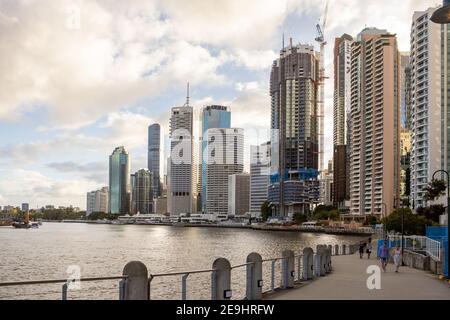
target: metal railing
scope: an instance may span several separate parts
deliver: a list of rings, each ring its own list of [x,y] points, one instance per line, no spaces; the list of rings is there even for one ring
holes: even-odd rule
[[[74,279],[76,278],[68,279],[62,279],[40,280],[21,281],[11,282],[6,282],[0,283],[0,287],[26,286],[34,285],[47,284],[58,284],[62,283],[61,296],[62,300],[67,300],[68,296],[68,290],[71,284],[74,284],[79,281],[80,282],[109,281],[107,280],[119,280],[119,300],[123,300],[124,296],[124,292],[127,281],[128,276],[113,276],[109,277],[94,277],[84,278]]]
[[[168,277],[181,276],[181,300],[186,300],[187,298],[187,280],[189,276],[190,275],[194,274],[211,273],[211,278],[213,283],[214,281],[214,277],[213,277],[215,270],[213,269],[206,269],[204,270],[186,271],[178,272],[164,273],[154,274],[150,274],[149,278],[148,279],[148,299],[152,298],[151,297],[151,283],[154,278],[163,277]]]
[[[321,264],[327,263],[330,268],[327,272],[331,271],[331,256],[350,254],[356,251],[358,244],[348,244],[346,245],[320,246],[316,248],[327,249],[323,254],[309,248],[306,256],[302,253],[296,254],[290,250],[285,250],[281,257],[263,259],[258,253],[252,253],[247,257],[247,261],[254,261],[231,266],[227,259],[222,258],[216,259],[212,268],[199,270],[148,274],[147,267],[140,261],[129,262],[124,268],[123,276],[95,277],[72,279],[62,279],[12,282],[0,283],[0,287],[51,284],[62,284],[61,295],[63,301],[67,299],[71,284],[77,281],[84,282],[119,280],[119,300],[134,299],[133,293],[138,292],[143,288],[144,295],[138,294],[143,299],[150,299],[154,278],[181,277],[181,300],[186,300],[188,296],[188,280],[190,275],[210,273],[211,277],[210,287],[211,293],[211,299],[221,299],[223,294],[228,295],[224,298],[230,299],[232,295],[230,279],[234,269],[246,268],[247,276],[243,279],[239,278],[235,284],[245,286],[246,299],[255,295],[255,285],[258,289],[260,294],[274,292],[279,289],[291,287],[296,283],[311,279],[309,269],[322,268],[313,263],[308,260],[324,254]],[[126,270],[129,264],[138,264],[141,269],[138,276],[134,271],[129,275]],[[263,291],[264,276],[270,276],[270,285],[269,290]],[[276,277],[278,264],[281,263],[280,278]],[[253,260],[252,254],[258,256],[258,260]],[[304,257],[309,265],[303,266]],[[227,264],[215,264],[219,260]],[[270,273],[267,268],[267,263],[270,263]],[[278,279],[282,280],[278,286],[276,283]],[[229,278],[224,283],[223,276]],[[431,248],[432,244],[427,245]]]
[[[397,243],[405,249],[412,251],[424,251],[427,255],[431,257],[437,261],[441,261],[441,244],[440,242],[424,236],[403,236],[403,245],[402,243],[402,235],[389,235],[388,238],[391,246]]]

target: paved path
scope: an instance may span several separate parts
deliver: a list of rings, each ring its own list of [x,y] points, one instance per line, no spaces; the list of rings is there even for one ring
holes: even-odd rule
[[[447,282],[439,280],[437,276],[430,273],[406,267],[401,267],[399,273],[395,273],[393,264],[389,264],[386,273],[381,272],[381,290],[369,290],[366,285],[367,279],[370,275],[366,273],[367,267],[374,264],[379,266],[378,260],[375,258],[361,260],[358,253],[352,255],[332,257],[333,271],[332,273],[318,279],[305,284],[298,288],[277,292],[265,297],[266,299],[301,300],[333,300],[337,299],[348,300],[371,299],[401,300],[405,299],[412,300],[450,300],[450,286]]]

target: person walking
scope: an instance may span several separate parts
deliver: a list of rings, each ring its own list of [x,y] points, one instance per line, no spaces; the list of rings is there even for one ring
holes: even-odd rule
[[[359,248],[360,259],[363,259],[364,251],[364,249],[366,245],[364,242],[360,241]]]
[[[401,264],[401,250],[400,245],[397,245],[395,249],[394,250],[393,257],[395,268],[395,272],[398,273],[399,268]]]
[[[367,258],[370,259],[370,257],[372,250],[372,246],[371,242],[369,242],[366,247]]]
[[[378,256],[381,262],[381,265],[384,272],[386,272],[386,267],[388,262],[389,256],[389,248],[386,240],[383,244],[378,250]]]

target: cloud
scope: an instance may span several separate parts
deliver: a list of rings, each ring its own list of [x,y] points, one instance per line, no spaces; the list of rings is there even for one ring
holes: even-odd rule
[[[3,198],[3,205],[9,204],[18,205],[23,202],[30,203],[31,207],[43,206],[47,204],[62,205],[66,206],[73,205],[85,208],[86,196],[86,192],[102,186],[97,183],[84,179],[69,179],[59,180],[50,178],[36,171],[19,169],[12,170],[0,170],[0,175],[3,177],[0,181],[0,193]],[[7,198],[8,203],[5,202]]]
[[[0,147],[0,151],[3,155],[0,159],[0,164],[19,165],[33,164],[39,162],[43,156],[48,155],[64,154],[66,156],[73,154],[80,150],[85,154],[102,152],[102,150],[106,150],[104,142],[101,138],[92,136],[87,136],[83,134],[75,134],[71,135],[66,133],[65,134],[61,134],[52,139],[20,143],[8,144]]]
[[[224,57],[214,56],[206,49],[199,45],[189,43],[181,39],[165,37],[168,26],[155,6],[147,1],[134,1],[132,8],[106,2],[78,1],[76,7],[79,12],[79,28],[69,28],[66,21],[72,17],[66,10],[75,4],[70,1],[48,1],[23,1],[0,7],[1,21],[7,21],[1,30],[0,55],[0,120],[18,120],[23,114],[39,105],[48,108],[51,125],[66,129],[75,129],[93,123],[107,112],[118,110],[125,106],[131,106],[146,97],[155,96],[175,86],[183,85],[188,79],[194,84],[213,86],[223,83],[225,79],[216,70],[224,61]]]

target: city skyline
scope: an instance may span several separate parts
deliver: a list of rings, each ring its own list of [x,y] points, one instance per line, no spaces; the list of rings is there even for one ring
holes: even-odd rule
[[[125,145],[132,158],[132,173],[147,166],[147,126],[155,122],[160,123],[163,131],[161,145],[166,148],[170,108],[182,104],[186,81],[192,83],[191,103],[197,110],[209,104],[221,104],[232,107],[233,115],[232,127],[245,127],[268,128],[270,124],[270,102],[268,91],[270,68],[281,47],[281,35],[294,38],[294,44],[303,43],[314,44],[315,26],[323,10],[323,4],[319,2],[313,6],[305,1],[289,1],[285,3],[265,2],[255,7],[250,2],[231,5],[223,2],[224,16],[232,16],[230,24],[222,33],[213,35],[203,29],[211,19],[221,19],[220,12],[198,20],[200,8],[191,5],[188,11],[199,22],[191,26],[192,36],[181,34],[185,22],[180,22],[172,2],[153,4],[136,2],[136,9],[126,11],[120,4],[113,9],[103,5],[81,2],[81,25],[67,23],[67,17],[58,13],[65,10],[64,5],[52,3],[42,9],[9,3],[0,5],[0,24],[4,26],[5,42],[0,47],[2,69],[13,76],[12,81],[0,75],[0,149],[4,156],[0,161],[0,205],[19,205],[23,202],[29,202],[31,208],[48,204],[86,207],[86,191],[100,188],[108,183],[107,155],[118,145]],[[375,6],[362,4],[357,1],[344,1],[338,4],[331,2],[329,10],[343,12],[341,17],[331,16],[325,35],[328,44],[325,54],[325,67],[328,78],[325,89],[325,163],[332,158],[332,116],[333,40],[345,32],[355,37],[366,25],[386,29],[397,35],[400,51],[409,51],[409,36],[413,11],[420,11],[439,3],[435,1],[409,1],[393,5],[386,1]],[[50,40],[58,40],[59,49],[48,54],[41,65],[30,59],[52,45],[41,37],[18,57],[9,54],[16,46],[26,42],[31,19],[41,21],[48,18],[36,31],[40,36],[53,27]],[[96,43],[85,43],[85,24],[101,26],[101,31],[110,36],[103,39],[97,34]],[[244,9],[251,7],[258,10],[236,36],[232,24],[239,20]],[[33,85],[22,85],[24,80],[18,72],[27,64]],[[116,18],[125,26],[119,34],[111,28],[111,18]],[[152,32],[142,33],[143,40],[136,38],[141,29],[148,27],[145,23],[154,23]],[[251,28],[263,28],[261,39],[254,39]],[[351,18],[346,16],[342,6],[352,6]],[[139,18],[139,12],[147,12],[151,22]],[[114,39],[120,40],[121,47],[112,49],[111,44]],[[70,50],[81,49],[79,56],[69,55]],[[152,61],[161,62],[160,70],[155,71]],[[73,75],[63,80],[62,75],[69,72]],[[167,53],[175,53],[173,60],[167,58]],[[396,16],[386,15],[390,7]],[[117,62],[105,59],[117,56]],[[173,81],[167,82],[170,70]],[[149,72],[153,76],[148,80],[145,75]],[[205,9],[215,12],[217,7]],[[150,54],[144,54],[145,49],[150,50]],[[58,65],[61,73],[54,70]]]

